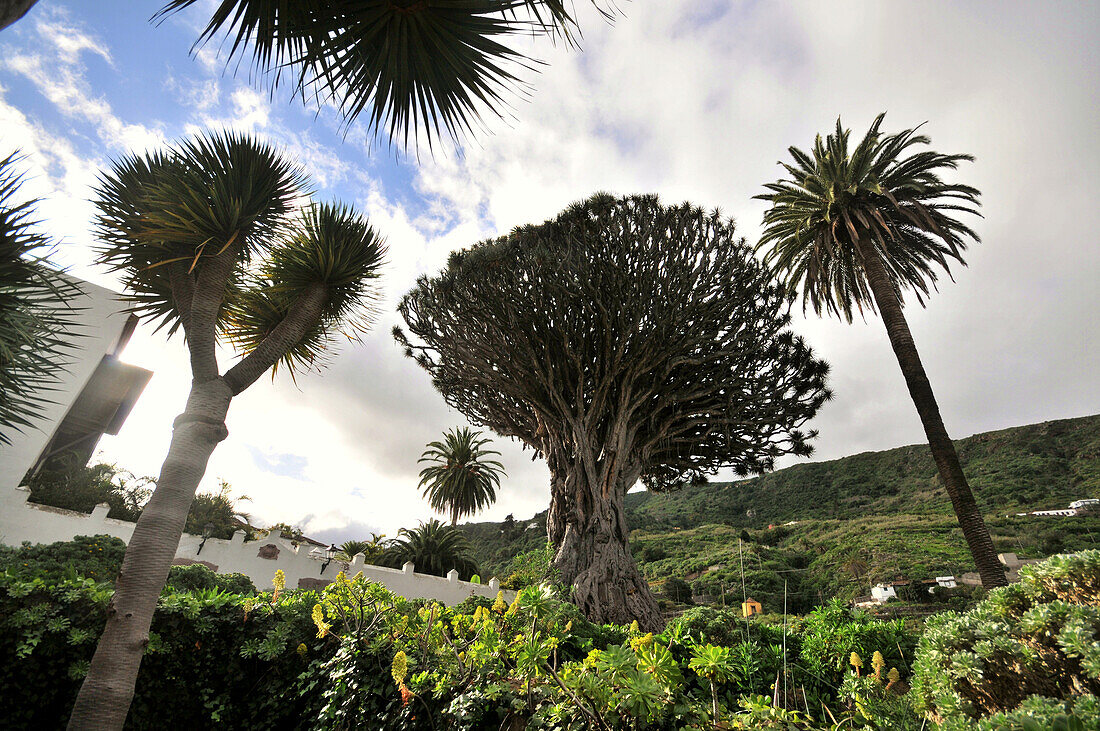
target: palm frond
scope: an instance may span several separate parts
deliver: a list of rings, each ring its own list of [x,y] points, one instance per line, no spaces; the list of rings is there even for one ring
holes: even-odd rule
[[[804,305],[819,313],[826,311],[851,321],[854,313],[875,308],[855,241],[865,240],[882,259],[897,292],[910,291],[921,306],[936,285],[938,268],[950,275],[950,262],[966,263],[963,258],[968,242],[981,240],[972,229],[956,217],[960,212],[979,216],[979,191],[971,186],[943,182],[938,172],[957,169],[959,163],[974,159],[966,154],[946,155],[926,150],[905,155],[913,147],[931,144],[928,136],[917,134],[919,127],[886,136],[879,131],[884,115],[880,114],[855,148],[849,152],[849,134],[838,119],[835,133],[817,137],[811,155],[793,147],[789,150],[796,165],[781,163],[790,177],[764,185],[769,192],[755,197],[773,204],[764,217],[765,228],[757,247],[769,264],[780,272],[789,288],[801,287]]]
[[[53,249],[51,242],[35,229],[37,224],[32,217],[37,200],[17,201],[22,176],[15,169],[19,157],[13,153],[0,161],[0,444],[10,444],[13,433],[31,427],[33,421],[51,401],[51,395],[72,357],[72,351],[80,337],[72,317],[76,310],[71,300],[81,293],[79,286],[49,265],[48,258]]]
[[[369,134],[385,133],[389,140],[407,146],[424,132],[429,142],[445,133],[456,139],[481,121],[483,110],[501,116],[508,94],[526,90],[516,72],[532,70],[537,63],[505,43],[507,39],[518,34],[544,35],[573,44],[577,39],[576,22],[563,0],[336,0],[324,3],[308,3],[285,0],[221,0],[195,45],[205,44],[224,31],[230,60],[243,56],[250,45],[253,74],[267,79],[274,91],[287,75],[297,96],[336,104],[348,125],[366,113]],[[153,18],[157,21],[191,6],[197,0],[170,0]],[[606,18],[612,15],[593,0]]]
[[[241,242],[238,266],[242,268],[255,253],[268,248],[284,229],[286,216],[304,186],[304,174],[275,148],[245,135],[226,132],[193,137],[167,150],[121,158],[100,179],[95,192],[98,262],[121,274],[137,313],[173,333],[181,326],[177,304],[173,299],[171,276],[185,277],[194,285],[205,263],[235,242]],[[237,278],[232,276],[222,306],[224,323],[225,309],[238,295]]]

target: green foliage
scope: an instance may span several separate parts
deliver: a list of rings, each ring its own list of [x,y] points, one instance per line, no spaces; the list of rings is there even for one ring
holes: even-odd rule
[[[142,507],[152,491],[151,486],[156,483],[152,477],[138,477],[114,464],[99,464],[88,466],[81,464],[75,456],[70,454],[51,459],[44,469],[23,484],[32,492],[27,501],[86,513],[90,513],[97,504],[106,503],[110,506],[108,517],[135,522],[140,515]]]
[[[253,533],[249,525],[249,516],[238,508],[238,503],[251,500],[246,496],[232,497],[230,484],[224,480],[219,480],[219,489],[215,492],[201,492],[196,495],[190,507],[184,531],[194,535],[204,535],[208,525],[210,528],[210,536],[221,539],[231,539],[235,531],[244,528],[250,539]]]
[[[382,556],[383,565],[398,568],[407,562],[413,562],[416,572],[443,576],[453,569],[457,569],[460,575],[467,578],[478,571],[478,566],[470,555],[469,546],[464,534],[455,527],[444,525],[434,518],[414,529],[401,529],[397,538],[388,545]]]
[[[236,573],[228,574],[216,573],[201,564],[194,564],[186,566],[174,566],[170,568],[165,587],[180,592],[215,591],[243,595],[248,595],[258,593],[256,587],[247,575]]]
[[[692,604],[692,591],[690,586],[684,580],[677,577],[670,577],[664,581],[662,588],[662,592],[670,601],[683,604]]]
[[[1053,704],[1066,713],[1069,704],[1083,703],[1093,709],[1100,691],[1100,551],[1087,551],[1076,555],[1055,557],[1046,563],[1023,568],[1020,583],[994,591],[973,609],[963,614],[949,613],[930,618],[920,643],[913,688],[919,707],[943,719],[947,728],[968,728],[982,717],[990,717],[989,723],[1010,724],[1026,716],[1029,702],[1052,712]]]
[[[65,371],[72,354],[74,325],[70,300],[81,293],[80,288],[49,265],[47,259],[53,247],[45,236],[35,231],[36,222],[32,218],[36,200],[16,201],[23,176],[14,170],[18,158],[14,153],[0,160],[0,445],[10,444],[12,434],[30,427],[43,408],[51,402],[50,390]]]
[[[536,586],[548,581],[554,584],[554,573],[551,565],[554,553],[553,547],[547,542],[543,547],[522,553],[514,557],[504,572],[504,577],[501,582],[502,588],[517,590],[532,586]]]
[[[49,544],[32,544],[25,542],[19,549],[0,545],[0,571],[10,578],[23,580],[40,579],[48,583],[89,579],[96,582],[113,581],[121,567],[126,545],[121,539],[108,535],[79,536],[70,541],[61,541]]]

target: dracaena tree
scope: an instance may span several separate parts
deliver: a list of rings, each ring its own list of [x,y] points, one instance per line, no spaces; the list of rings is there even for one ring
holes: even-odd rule
[[[442,441],[431,442],[418,461],[430,463],[420,473],[420,485],[433,510],[450,515],[452,526],[456,525],[459,518],[472,515],[495,502],[500,477],[504,474],[503,466],[499,461],[488,458],[500,453],[485,447],[492,442],[487,438],[479,438],[482,434],[464,427],[447,432]]]
[[[170,447],[154,490],[135,527],[116,585],[106,624],[72,714],[69,728],[121,729],[127,714],[152,617],[198,485],[213,449],[228,436],[226,417],[232,400],[268,372],[281,367],[292,372],[319,366],[336,338],[355,337],[370,326],[377,294],[376,281],[386,248],[366,220],[346,205],[308,203],[296,213],[305,182],[302,173],[274,148],[243,135],[224,133],[198,136],[165,151],[125,157],[100,177],[95,195],[100,262],[120,274],[139,314],[171,333],[181,331],[188,350],[193,380],[184,411],[175,419]],[[218,365],[218,343],[234,346],[239,357],[227,370]]]
[[[849,150],[849,133],[838,119],[835,133],[817,138],[811,155],[791,146],[794,165],[782,163],[790,177],[764,186],[772,192],[756,196],[773,204],[764,217],[765,230],[757,247],[793,288],[801,286],[804,305],[852,321],[854,311],[878,310],[927,436],[931,452],[985,587],[1005,586],[1006,579],[980,511],[959,462],[903,312],[903,293],[908,292],[922,307],[937,279],[937,266],[947,272],[950,259],[965,265],[963,254],[969,241],[980,240],[958,215],[979,215],[979,190],[967,185],[947,182],[940,175],[973,158],[965,154],[945,154],[913,148],[930,144],[929,138],[912,129],[885,135],[879,130],[884,116],[880,114],[854,149]]]
[[[586,615],[596,621],[630,622],[654,629],[662,622],[654,598],[630,555],[623,503],[626,492],[640,480],[652,491],[676,488],[728,466],[745,475],[769,470],[781,454],[809,454],[811,434],[800,429],[826,399],[826,366],[788,329],[790,296],[752,256],[728,219],[689,205],[663,206],[655,196],[614,197],[599,193],[541,225],[522,226],[509,235],[454,253],[441,274],[421,278],[398,306],[409,331],[394,330],[398,340],[432,378],[443,397],[473,423],[518,440],[546,459],[551,475],[551,499],[547,530],[555,552],[552,563]]]

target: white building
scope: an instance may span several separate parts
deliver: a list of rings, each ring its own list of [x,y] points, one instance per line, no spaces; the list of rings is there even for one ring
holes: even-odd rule
[[[75,324],[72,333],[74,346],[68,353],[70,360],[67,370],[51,388],[49,400],[31,426],[11,433],[11,444],[0,446],[0,490],[9,490],[19,485],[27,474],[37,471],[51,456],[74,452],[78,459],[87,462],[103,434],[117,434],[152,375],[151,371],[124,363],[118,359],[138,323],[121,296],[102,287],[69,277],[83,292],[68,303],[73,307],[65,316]]]

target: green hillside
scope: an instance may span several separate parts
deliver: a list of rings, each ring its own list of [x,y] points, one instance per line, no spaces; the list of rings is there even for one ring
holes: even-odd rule
[[[896,578],[926,578],[975,570],[925,444],[797,465],[764,476],[731,483],[713,483],[670,493],[631,493],[626,499],[632,551],[644,575],[658,589],[671,577],[686,580],[698,593],[740,601],[743,591],[773,607],[781,604],[786,581],[789,606],[797,612],[832,596],[850,597],[868,593],[871,583]],[[963,466],[984,509],[996,549],[1030,558],[1100,546],[1100,517],[1055,518],[1015,517],[1014,512],[1065,507],[1071,500],[1100,496],[1100,415],[1096,416],[1048,422],[975,435],[957,442]],[[507,576],[514,568],[512,558],[545,545],[545,512],[504,532],[499,522],[464,525],[485,575]]]
[[[853,519],[873,515],[951,513],[951,507],[926,444],[920,444],[878,452],[867,452],[831,461],[799,464],[770,474],[733,483],[714,483],[667,494],[634,493],[627,496],[627,512],[631,527],[693,527],[704,521],[756,526],[805,519]],[[1100,495],[1100,415],[1047,422],[974,435],[956,442],[962,464],[980,505],[987,514],[1064,507],[1072,500]]]

